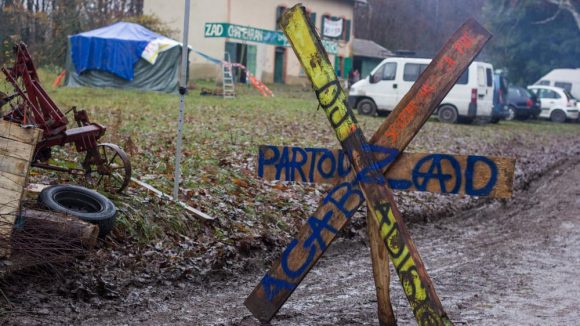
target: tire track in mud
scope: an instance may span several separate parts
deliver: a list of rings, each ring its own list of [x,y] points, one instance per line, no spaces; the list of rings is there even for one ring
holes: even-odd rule
[[[514,199],[506,202],[494,202],[436,222],[410,224],[410,230],[447,312],[456,325],[575,325],[580,318],[576,295],[580,290],[580,282],[577,276],[580,269],[580,156],[566,160],[516,193]],[[376,304],[368,248],[359,242],[348,240],[338,240],[312,271],[272,322],[272,325],[377,325]],[[263,274],[257,273],[206,287],[196,286],[173,292],[165,301],[161,290],[148,306],[131,311],[126,309],[85,311],[78,317],[82,324],[207,325],[260,325],[244,307],[243,301]],[[391,285],[393,305],[400,325],[416,325],[397,279],[393,276]]]

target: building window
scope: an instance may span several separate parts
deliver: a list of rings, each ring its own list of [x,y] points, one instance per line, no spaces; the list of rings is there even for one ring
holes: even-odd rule
[[[309,20],[312,25],[312,26],[316,26],[316,14],[317,13],[313,12],[307,8],[306,9],[306,16],[309,17]]]
[[[350,41],[351,24],[351,20],[341,17],[331,16],[326,14],[322,16],[321,23],[321,32],[322,36],[326,38],[338,40],[342,40],[347,42]]]
[[[345,19],[343,19],[344,25],[343,33],[342,36],[342,40],[348,42],[350,41],[351,25],[351,20]]]
[[[315,12],[311,12],[309,16],[310,16],[310,21],[312,25],[312,26],[316,26],[316,14]]]
[[[280,18],[283,14],[287,8],[284,6],[278,6],[276,9],[276,13],[275,28],[276,30],[280,30],[280,26],[279,26],[278,22]]]

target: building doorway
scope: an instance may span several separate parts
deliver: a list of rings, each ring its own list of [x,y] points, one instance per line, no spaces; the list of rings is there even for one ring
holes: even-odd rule
[[[229,53],[231,62],[234,63],[238,63],[243,65],[247,68],[250,73],[255,74],[256,70],[256,46],[233,42],[226,42],[225,47],[226,52]],[[245,83],[247,78],[246,73],[244,70],[234,66],[233,73],[236,80],[241,83]]]
[[[284,69],[286,51],[286,47],[276,47],[275,49],[274,70],[274,82],[277,83],[284,83]]]

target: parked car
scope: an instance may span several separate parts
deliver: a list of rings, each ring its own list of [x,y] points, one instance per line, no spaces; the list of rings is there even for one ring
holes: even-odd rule
[[[554,69],[550,72],[544,76],[533,85],[552,86],[562,88],[566,90],[576,98],[580,99],[580,67],[575,69]]]
[[[419,76],[431,61],[431,59],[400,57],[391,57],[384,60],[372,70],[369,76],[352,85],[349,95],[349,103],[362,115],[372,115],[390,112],[410,89]],[[473,62],[463,74],[438,107],[437,112],[440,121],[454,123],[462,120],[468,123],[477,117],[491,119],[492,114],[493,78],[493,65],[483,62]]]
[[[510,113],[508,109],[508,103],[507,99],[508,93],[508,82],[506,78],[500,73],[494,73],[493,78],[494,89],[493,90],[493,107],[491,119],[491,123],[497,123],[501,120],[510,118]]]
[[[509,117],[505,119],[511,120],[515,118],[520,119],[536,118],[540,115],[541,111],[540,102],[537,97],[537,96],[528,90],[522,87],[516,86],[510,86],[508,92],[508,103]]]
[[[558,87],[533,85],[527,88],[539,98],[541,107],[541,112],[539,117],[543,118],[547,118],[555,122],[564,122],[568,119],[573,120],[578,120],[580,110],[577,106],[575,98],[566,90]]]

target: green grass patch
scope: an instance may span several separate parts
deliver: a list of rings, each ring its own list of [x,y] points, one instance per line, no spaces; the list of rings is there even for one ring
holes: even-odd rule
[[[296,226],[302,223],[321,195],[313,190],[325,188],[311,185],[292,185],[288,191],[276,189],[256,178],[254,170],[258,146],[262,144],[338,147],[338,143],[310,88],[306,86],[290,86],[270,85],[275,95],[271,98],[264,97],[256,90],[246,85],[237,85],[238,96],[234,99],[200,95],[200,87],[216,87],[212,82],[196,81],[197,88],[191,90],[186,97],[182,168],[183,176],[181,191],[186,202],[219,219],[219,223],[205,226],[175,206],[165,204],[138,189],[130,189],[127,195],[113,197],[120,209],[116,237],[133,239],[142,244],[166,237],[194,236],[202,232],[220,242],[246,236],[293,234]],[[63,112],[74,106],[88,111],[91,120],[107,126],[107,132],[100,142],[116,143],[128,151],[128,142],[133,144],[131,158],[133,174],[169,194],[172,190],[179,101],[179,95],[131,90],[84,88],[50,88],[58,71],[41,69],[40,74],[44,86]],[[408,150],[463,154],[481,143],[491,144],[503,142],[507,139],[522,139],[533,142],[559,136],[578,136],[580,128],[579,124],[556,124],[544,121],[519,121],[477,125],[447,125],[431,119],[410,145]],[[384,120],[376,117],[357,116],[362,128],[369,138]],[[42,175],[53,177],[49,172],[36,171]]]

